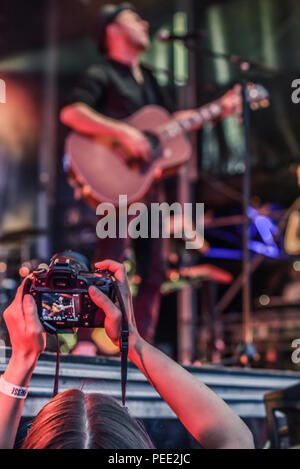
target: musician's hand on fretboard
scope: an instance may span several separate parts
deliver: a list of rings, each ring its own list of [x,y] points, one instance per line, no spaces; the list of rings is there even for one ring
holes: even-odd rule
[[[223,118],[232,115],[236,115],[240,121],[242,118],[242,97],[241,92],[242,90],[241,85],[238,84],[224,94],[220,99],[220,103],[223,109],[221,117]]]

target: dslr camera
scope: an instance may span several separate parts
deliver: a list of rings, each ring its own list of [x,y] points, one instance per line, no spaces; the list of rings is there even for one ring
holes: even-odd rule
[[[89,296],[88,289],[92,284],[98,288],[113,301],[115,301],[115,297],[111,279],[107,271],[94,270],[94,272],[90,271],[87,259],[79,253],[68,251],[53,256],[50,262],[48,269],[44,269],[33,272],[32,278],[25,287],[24,293],[29,293],[34,297],[37,304],[39,318],[45,329],[49,332],[67,332],[76,328],[84,328],[102,327],[104,323],[104,312],[93,303]]]

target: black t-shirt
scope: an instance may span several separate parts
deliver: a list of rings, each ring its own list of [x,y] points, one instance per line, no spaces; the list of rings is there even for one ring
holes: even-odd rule
[[[143,66],[141,68],[144,79],[142,85],[136,81],[129,66],[109,58],[103,58],[100,63],[89,67],[69,97],[66,104],[70,104],[76,102],[83,102],[102,114],[115,119],[124,119],[148,104],[159,105],[167,109],[171,112],[172,107],[158,85],[153,75],[149,69]]]

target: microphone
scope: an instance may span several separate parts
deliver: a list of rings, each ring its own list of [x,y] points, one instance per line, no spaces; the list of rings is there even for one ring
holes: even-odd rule
[[[158,32],[158,39],[161,41],[166,43],[172,41],[177,40],[186,41],[184,40],[195,39],[202,39],[206,37],[207,37],[207,32],[204,30],[198,30],[189,32],[185,34],[180,35],[178,34],[174,34],[169,31],[165,29],[164,29]]]

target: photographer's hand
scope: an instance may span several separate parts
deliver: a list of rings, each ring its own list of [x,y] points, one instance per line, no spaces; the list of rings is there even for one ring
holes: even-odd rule
[[[135,323],[130,291],[124,266],[113,261],[108,260],[96,264],[96,268],[107,269],[112,272],[118,283],[126,308],[130,330],[129,341],[129,358],[140,370],[161,396],[172,409],[186,428],[204,448],[220,449],[225,448],[253,448],[253,438],[251,432],[238,416],[232,411],[226,403],[202,382],[166,355],[145,341],[138,333]],[[106,296],[94,287],[90,287],[90,294],[93,301],[104,310],[106,316],[105,323],[106,332],[116,344],[120,335],[121,319],[121,312]]]
[[[111,260],[105,260],[95,264],[96,268],[103,270],[109,270],[116,280],[119,289],[122,296],[128,319],[129,333],[129,346],[135,343],[140,337],[136,327],[132,302],[132,298],[127,278],[126,269],[123,265]],[[105,320],[104,325],[106,333],[115,345],[119,345],[119,340],[121,331],[122,317],[120,309],[104,294],[95,286],[89,288],[89,293],[92,300],[96,305],[103,309],[105,316]]]
[[[46,341],[46,334],[38,317],[36,303],[32,296],[28,294],[23,297],[24,285],[25,287],[26,278],[19,287],[14,300],[7,308],[4,312],[3,316],[8,329],[8,331],[12,348],[12,355],[22,359],[25,358],[33,361],[37,360],[41,352],[45,349]]]
[[[4,312],[3,316],[7,326],[12,347],[12,354],[10,360],[3,377],[6,382],[22,387],[27,387],[29,383],[37,361],[41,352],[44,350],[46,342],[46,335],[37,315],[37,308],[34,299],[29,295],[23,296],[23,291],[26,280],[26,278],[19,287],[15,298],[11,304]],[[0,448],[11,448],[13,447],[23,408],[24,399],[18,399],[7,395],[0,392]]]

